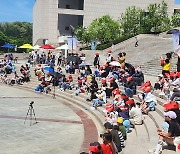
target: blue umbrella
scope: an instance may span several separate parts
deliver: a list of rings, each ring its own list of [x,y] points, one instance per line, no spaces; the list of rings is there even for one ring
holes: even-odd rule
[[[7,43],[2,46],[0,47],[5,48],[11,49],[15,48],[15,46],[9,43]]]
[[[54,68],[50,67],[46,66],[48,67],[44,67],[44,71],[51,73],[54,73]]]
[[[167,34],[170,34],[179,33],[180,31],[179,29],[172,29],[168,31]]]

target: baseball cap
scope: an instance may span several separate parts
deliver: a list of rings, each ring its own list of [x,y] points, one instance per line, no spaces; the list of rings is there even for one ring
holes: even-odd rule
[[[167,111],[169,112],[165,112],[164,115],[165,116],[170,117],[172,119],[176,119],[177,116],[175,112],[173,111]]]
[[[153,89],[149,86],[147,87],[143,90],[147,93],[151,91]]]
[[[132,81],[133,79],[133,77],[131,76],[127,78],[127,81]]]
[[[123,100],[126,99],[128,99],[128,96],[124,94],[122,94],[121,97]]]
[[[122,117],[118,117],[117,122],[121,124],[122,122],[123,124],[123,118]]]
[[[177,102],[173,101],[172,102],[168,102],[168,103],[163,105],[163,107],[167,109],[168,110],[180,109],[179,108],[179,104]]]
[[[94,142],[90,143],[89,151],[92,152],[97,153],[102,152],[102,148],[99,142]]]
[[[133,99],[129,99],[129,100],[125,102],[126,104],[130,105],[135,104],[134,100]]]
[[[112,53],[112,50],[109,50],[106,52],[111,53]]]
[[[101,90],[98,90],[97,93],[101,93]]]
[[[163,77],[163,75],[161,74],[159,74],[158,77]]]
[[[111,92],[115,95],[121,94],[120,93],[121,91],[117,88],[115,89]]]
[[[178,149],[180,152],[180,145],[179,143],[177,147]]]

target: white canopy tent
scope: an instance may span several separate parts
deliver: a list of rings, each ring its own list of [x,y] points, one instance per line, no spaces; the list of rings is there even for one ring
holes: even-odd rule
[[[56,48],[58,50],[65,50],[65,58],[67,58],[68,50],[69,49],[67,44],[65,44],[61,46]]]
[[[39,45],[36,45],[32,48],[36,50],[40,49],[40,46]]]

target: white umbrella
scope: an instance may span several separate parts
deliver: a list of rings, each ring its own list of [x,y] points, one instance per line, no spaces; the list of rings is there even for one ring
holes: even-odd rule
[[[81,62],[83,63],[79,64],[80,67],[90,66],[92,65],[86,62]]]
[[[32,48],[36,50],[40,49],[41,46],[37,45],[36,45]]]
[[[61,50],[65,50],[69,49],[67,44],[65,44],[61,46],[56,48],[56,49]]]
[[[113,61],[109,63],[110,65],[115,66],[121,66],[121,64],[117,61]]]
[[[58,50],[65,50],[65,58],[67,58],[67,55],[68,51],[67,50],[69,49],[67,44],[65,44],[61,46],[56,48]]]

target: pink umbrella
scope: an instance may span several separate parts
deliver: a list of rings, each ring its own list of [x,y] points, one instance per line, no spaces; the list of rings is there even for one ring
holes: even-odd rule
[[[55,49],[52,45],[48,44],[46,44],[42,46],[39,48],[48,49]]]

